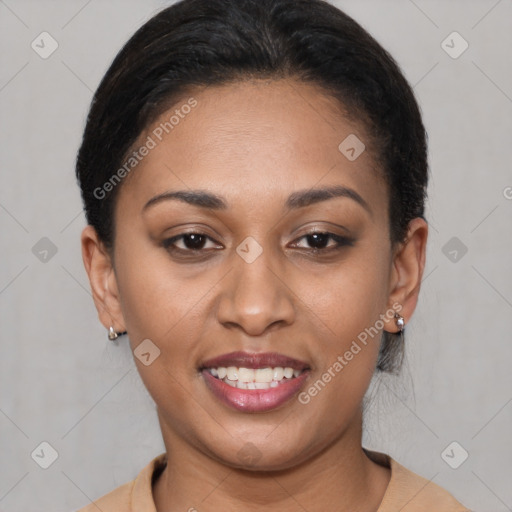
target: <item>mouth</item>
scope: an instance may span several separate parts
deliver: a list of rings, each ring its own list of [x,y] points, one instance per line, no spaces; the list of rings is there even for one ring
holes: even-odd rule
[[[207,386],[213,394],[225,404],[233,408],[247,412],[262,412],[277,408],[293,397],[302,387],[310,372],[308,364],[293,358],[276,353],[260,353],[252,354],[244,352],[233,352],[204,362],[199,369],[205,380]]]
[[[248,389],[252,390],[259,389],[267,389],[274,388],[282,384],[291,379],[297,378],[303,372],[300,370],[295,370],[290,367],[269,367],[258,369],[231,366],[227,367],[207,368],[206,370],[214,377],[231,386],[240,389]]]

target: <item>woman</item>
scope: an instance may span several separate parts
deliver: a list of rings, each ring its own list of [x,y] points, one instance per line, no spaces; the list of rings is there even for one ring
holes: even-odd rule
[[[383,512],[432,510],[451,512],[468,510],[446,491],[403,467],[387,455],[362,448],[362,401],[374,372],[398,372],[402,358],[405,326],[415,310],[423,274],[428,227],[423,215],[428,177],[426,135],[414,94],[391,56],[351,18],[322,0],[183,0],[160,12],[137,31],[116,57],[95,94],[76,164],[88,225],[81,234],[83,257],[100,319],[112,339],[127,333],[141,378],[155,402],[166,451],[151,461],[136,478],[81,510],[117,511],[322,510]]]

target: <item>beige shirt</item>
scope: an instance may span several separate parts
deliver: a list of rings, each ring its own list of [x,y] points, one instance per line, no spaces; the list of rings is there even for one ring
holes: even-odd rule
[[[391,477],[382,501],[377,512],[471,512],[443,488],[405,468],[388,455],[376,451],[365,450],[372,460],[391,469]],[[76,512],[141,512],[157,512],[152,493],[152,483],[165,467],[166,461],[166,453],[162,453],[151,461],[138,475],[134,480],[119,487],[92,503]]]

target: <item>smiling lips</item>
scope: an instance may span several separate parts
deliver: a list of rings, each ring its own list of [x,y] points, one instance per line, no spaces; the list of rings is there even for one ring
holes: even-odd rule
[[[246,412],[264,412],[280,406],[297,393],[302,386],[309,373],[309,368],[307,364],[298,360],[276,353],[260,353],[252,354],[245,352],[234,352],[205,361],[201,367],[201,371],[207,385],[214,395],[227,405]]]

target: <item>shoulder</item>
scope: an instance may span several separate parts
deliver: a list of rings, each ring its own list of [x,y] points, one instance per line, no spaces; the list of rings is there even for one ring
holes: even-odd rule
[[[86,506],[78,510],[77,512],[98,512],[99,509],[103,512],[131,512],[131,497],[135,479],[117,488]]]
[[[382,501],[377,512],[395,512],[399,510],[403,512],[430,512],[434,510],[438,512],[472,512],[462,504],[449,492],[437,484],[407,469],[387,454],[365,450],[373,461],[391,468],[391,477]]]
[[[76,511],[77,512],[111,512],[155,512],[155,507],[152,492],[152,484],[154,480],[165,466],[166,462],[166,453],[162,453],[150,461],[140,472],[135,479],[124,484],[92,502],[88,505]]]

